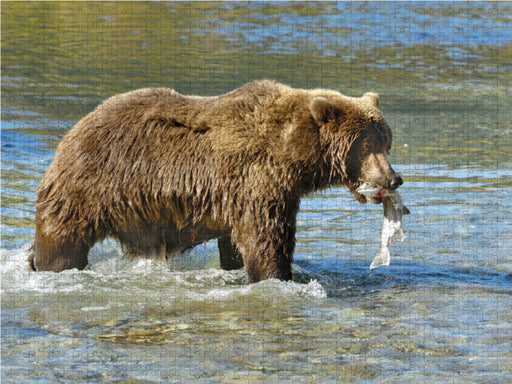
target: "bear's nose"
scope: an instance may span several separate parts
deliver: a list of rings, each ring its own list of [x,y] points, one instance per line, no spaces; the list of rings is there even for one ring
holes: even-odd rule
[[[403,183],[403,179],[398,175],[397,174],[394,178],[389,181],[389,188],[394,190],[401,186]]]

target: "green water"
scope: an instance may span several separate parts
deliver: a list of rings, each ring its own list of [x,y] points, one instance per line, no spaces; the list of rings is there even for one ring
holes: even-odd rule
[[[276,3],[2,2],[1,258],[2,382],[109,382],[248,383],[427,382],[484,383],[512,381],[512,128],[512,3],[364,3],[354,2]],[[358,205],[344,188],[335,188],[303,198],[299,215],[293,282],[267,281],[249,286],[244,271],[220,271],[215,243],[208,243],[167,264],[124,259],[117,245],[110,240],[93,248],[87,270],[60,273],[29,273],[25,259],[34,235],[35,189],[51,161],[58,142],[75,123],[108,96],[142,87],[169,86],[184,94],[216,95],[263,77],[301,88],[330,88],[355,97],[372,90],[380,94],[381,109],[394,131],[393,164],[406,180],[400,191],[412,214],[404,218],[405,242],[393,246],[391,267],[368,271],[369,264],[378,250],[382,207]]]

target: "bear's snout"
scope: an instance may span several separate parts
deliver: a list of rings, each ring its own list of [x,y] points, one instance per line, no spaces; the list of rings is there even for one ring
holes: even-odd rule
[[[375,185],[385,189],[394,190],[401,186],[403,183],[403,179],[393,169],[387,157],[384,153],[371,153],[362,161],[361,172],[359,179],[360,183],[367,183]]]

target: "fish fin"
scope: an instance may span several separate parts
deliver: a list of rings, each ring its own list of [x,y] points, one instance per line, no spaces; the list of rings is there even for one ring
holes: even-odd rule
[[[405,238],[405,237],[403,233],[403,230],[400,228],[394,233],[390,240],[390,242],[400,241],[401,243]]]
[[[389,266],[390,262],[390,256],[389,249],[387,248],[382,248],[373,260],[370,266],[370,270],[380,266]]]

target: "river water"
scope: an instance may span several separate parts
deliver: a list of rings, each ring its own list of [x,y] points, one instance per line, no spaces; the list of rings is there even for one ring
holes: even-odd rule
[[[2,2],[1,259],[1,382],[80,383],[104,382],[249,383],[409,383],[414,382],[487,383],[512,382],[512,73],[512,3],[355,3],[214,3]],[[64,134],[83,116],[110,95],[142,87],[167,85],[185,94],[216,95],[262,77],[304,88],[326,87],[357,97],[368,91],[379,92],[383,112],[394,131],[393,163],[406,181],[400,191],[412,214],[404,218],[405,242],[392,245],[392,265],[369,272],[369,266],[379,247],[382,207],[356,203],[345,188],[334,188],[304,197],[299,215],[293,282],[266,281],[248,286],[244,271],[220,271],[215,242],[206,243],[167,264],[125,259],[116,243],[108,240],[92,249],[87,270],[57,273],[29,273],[25,255],[34,237],[35,190]]]

